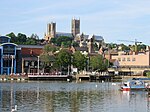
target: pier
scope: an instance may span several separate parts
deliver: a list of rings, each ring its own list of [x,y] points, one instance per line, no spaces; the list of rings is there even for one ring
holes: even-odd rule
[[[62,75],[56,74],[44,73],[40,74],[36,73],[32,73],[28,74],[28,79],[31,80],[59,80],[66,81],[70,81],[74,78],[70,75]]]

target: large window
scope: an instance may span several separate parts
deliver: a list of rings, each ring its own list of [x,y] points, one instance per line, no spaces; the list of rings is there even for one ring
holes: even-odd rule
[[[5,43],[9,42],[8,41],[8,39],[6,38],[0,38],[0,44]]]
[[[3,67],[11,67],[12,65],[12,61],[10,60],[4,60],[3,63]]]
[[[3,54],[12,54],[12,56],[15,52],[15,46],[13,45],[4,45],[3,48]]]

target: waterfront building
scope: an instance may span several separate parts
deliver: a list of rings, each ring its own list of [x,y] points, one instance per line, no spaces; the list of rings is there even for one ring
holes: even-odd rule
[[[18,46],[21,50],[21,59],[20,64],[21,62],[20,70],[21,68],[21,73],[37,73],[39,72],[38,69],[40,70],[41,68],[41,64],[42,64],[39,59],[40,54],[42,54],[44,46],[38,45],[18,45]],[[39,62],[39,66],[38,64]]]
[[[128,52],[120,51],[116,54],[111,54],[110,52],[109,57],[111,60],[115,60],[113,64],[114,64],[114,69],[109,69],[110,72],[114,72],[116,71],[120,74],[127,74],[131,75],[132,74],[137,75],[135,74],[140,75],[146,74],[145,73],[146,71],[150,71],[150,51],[148,45],[146,51],[132,52],[133,51]]]
[[[42,52],[43,46],[35,45],[18,45],[10,42],[10,40],[11,38],[7,36],[0,36],[0,74],[3,75],[7,75],[21,73],[37,73],[38,65],[38,61],[40,62],[38,57]]]
[[[4,74],[6,75],[15,73],[20,72],[18,68],[19,66],[17,63],[19,59],[20,55],[19,56],[20,52],[20,49],[18,49],[17,45],[13,43],[10,43],[10,37],[6,36],[0,36],[0,74]]]
[[[117,65],[121,67],[122,66],[150,66],[150,51],[148,50],[149,51],[134,53],[136,52],[129,52],[129,53],[122,51],[123,52],[118,52],[118,55],[112,55],[112,59],[113,59],[117,60],[119,65]]]

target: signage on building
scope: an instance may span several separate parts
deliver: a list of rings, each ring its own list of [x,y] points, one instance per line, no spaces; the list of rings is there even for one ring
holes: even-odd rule
[[[15,55],[4,55],[2,56],[4,60],[6,60],[15,59]]]

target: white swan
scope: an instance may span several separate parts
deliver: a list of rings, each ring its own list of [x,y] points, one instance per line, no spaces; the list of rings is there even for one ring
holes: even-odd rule
[[[116,85],[116,83],[112,83],[112,85]]]
[[[17,112],[17,105],[15,105],[15,107],[11,109],[11,112]]]

